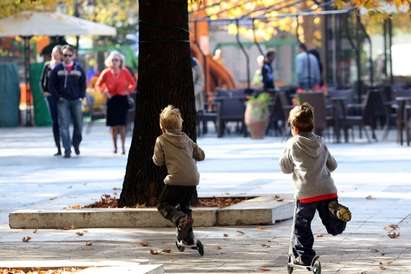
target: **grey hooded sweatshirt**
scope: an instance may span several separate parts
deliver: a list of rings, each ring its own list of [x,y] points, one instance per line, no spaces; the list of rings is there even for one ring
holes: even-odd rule
[[[160,166],[166,165],[168,173],[163,182],[168,185],[191,186],[199,185],[199,173],[195,162],[204,160],[205,156],[203,150],[184,133],[180,131],[172,132],[167,131],[157,138],[154,149],[154,154],[152,158],[155,165]]]
[[[285,173],[292,173],[296,191],[295,195],[300,201],[303,199],[314,201],[336,197],[337,191],[330,172],[335,170],[337,166],[335,159],[331,155],[320,137],[312,133],[302,133],[293,137],[288,140],[283,155],[280,159],[281,170]]]

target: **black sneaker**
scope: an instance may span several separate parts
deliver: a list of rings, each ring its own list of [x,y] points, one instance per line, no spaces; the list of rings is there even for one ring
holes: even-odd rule
[[[187,215],[185,215],[179,219],[177,229],[178,227],[178,237],[182,240],[184,244],[189,245],[195,244],[194,243],[194,236],[192,230],[192,223],[193,221],[191,217]]]
[[[64,153],[63,159],[64,158],[71,158],[71,154],[69,153]]]
[[[328,204],[328,208],[330,212],[330,213],[338,219],[345,222],[349,222],[351,220],[352,216],[352,215],[348,207],[345,206],[340,204],[336,201],[332,201]]]
[[[75,146],[74,149],[76,155],[80,155],[80,153],[79,146]]]
[[[293,262],[295,265],[306,266],[310,266],[311,264],[312,263],[304,260],[303,260],[301,256],[297,256],[299,257],[295,257]]]

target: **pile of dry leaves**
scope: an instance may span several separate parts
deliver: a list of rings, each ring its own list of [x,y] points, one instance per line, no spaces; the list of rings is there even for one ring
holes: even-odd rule
[[[199,198],[197,203],[192,206],[195,207],[216,207],[221,208],[236,204],[242,201],[250,199],[255,197],[209,197],[207,198]],[[115,196],[108,194],[103,194],[100,200],[92,204],[87,205],[82,208],[117,208],[119,203],[119,199]],[[78,205],[73,205],[68,208],[76,209],[81,207]],[[139,207],[145,207],[140,205]]]

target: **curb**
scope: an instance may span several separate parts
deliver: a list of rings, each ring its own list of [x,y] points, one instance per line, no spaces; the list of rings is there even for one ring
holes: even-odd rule
[[[102,208],[100,209],[76,209],[54,210],[19,210],[9,214],[9,227],[15,229],[64,229],[87,228],[125,228],[148,227],[173,227],[171,223],[160,215],[156,208],[121,208],[111,209]],[[193,212],[194,226],[199,227],[222,226],[249,225],[269,225],[279,221],[292,218],[293,210],[293,203],[291,197],[278,199],[279,196],[261,196],[224,208],[193,208]]]
[[[72,260],[44,260],[42,261],[4,261],[0,262],[0,269],[6,269],[10,268],[19,269],[35,269],[38,271],[51,269],[70,268],[85,268],[75,273],[84,274],[95,274],[100,273],[104,274],[113,273],[124,273],[147,274],[163,274],[164,270],[163,265],[157,264],[149,264],[147,260],[139,260],[142,262],[130,262],[112,261],[110,260],[104,261]]]

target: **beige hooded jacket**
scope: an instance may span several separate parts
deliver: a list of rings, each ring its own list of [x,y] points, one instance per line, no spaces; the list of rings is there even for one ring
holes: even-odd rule
[[[320,137],[312,133],[301,133],[301,134],[288,139],[286,147],[280,161],[281,170],[285,173],[292,173],[296,191],[295,195],[297,199],[319,196],[329,194],[336,194],[337,190],[330,173],[337,168],[337,163],[333,156],[329,152],[326,146]]]
[[[164,133],[157,138],[154,149],[154,154],[152,158],[155,165],[160,166],[166,165],[168,173],[163,182],[168,185],[193,186],[198,185],[199,181],[199,173],[195,162],[204,160],[205,156],[203,150],[184,133],[180,131],[181,132],[168,132]]]

